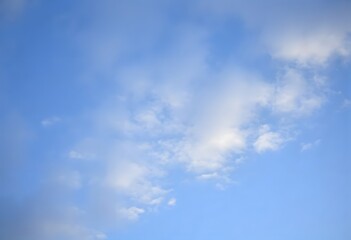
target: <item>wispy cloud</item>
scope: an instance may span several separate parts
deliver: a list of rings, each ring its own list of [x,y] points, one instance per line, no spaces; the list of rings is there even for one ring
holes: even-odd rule
[[[144,213],[145,211],[144,209],[135,207],[131,207],[127,208],[122,208],[118,210],[119,214],[121,214],[123,218],[126,218],[128,220],[133,220],[133,221],[138,219],[140,215]]]
[[[321,141],[322,140],[318,139],[312,142],[302,143],[301,146],[301,152],[303,152],[319,146],[321,142]]]
[[[170,206],[175,206],[177,201],[176,198],[172,198],[170,199],[169,199],[167,204]]]
[[[319,83],[314,82],[314,77],[311,79],[304,75],[302,71],[295,69],[288,68],[278,79],[278,83],[276,87],[276,94],[273,105],[274,109],[279,112],[297,115],[307,115],[313,113],[313,111],[321,107],[325,99],[325,89],[319,87]]]
[[[349,99],[344,99],[342,104],[342,108],[346,109],[351,107],[351,100]]]
[[[55,116],[53,117],[46,118],[41,121],[41,125],[44,127],[49,127],[59,123],[60,121],[61,123],[61,118]]]

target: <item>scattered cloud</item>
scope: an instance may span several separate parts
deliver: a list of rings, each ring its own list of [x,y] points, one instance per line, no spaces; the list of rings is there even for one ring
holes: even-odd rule
[[[118,210],[118,211],[120,215],[128,220],[134,221],[138,219],[140,215],[144,213],[145,211],[144,209],[136,207],[131,207],[129,208],[122,208]]]
[[[342,108],[346,109],[344,108],[350,108],[351,106],[351,100],[349,99],[344,99],[343,103],[342,104]]]
[[[53,117],[46,118],[41,121],[41,125],[44,127],[49,127],[59,123],[60,121],[61,123],[61,118],[55,116]]]
[[[68,158],[78,160],[94,160],[96,158],[94,154],[90,152],[92,151],[91,150],[83,151],[72,150],[68,152]]]
[[[100,1],[87,6],[89,14],[80,11],[76,14],[87,21],[72,37],[78,42],[84,59],[88,62],[84,71],[79,73],[86,76],[87,85],[109,86],[108,93],[90,108],[79,113],[75,123],[70,123],[72,129],[80,128],[62,151],[68,160],[58,164],[65,170],[53,173],[49,187],[60,192],[54,193],[46,189],[38,196],[22,206],[15,206],[9,215],[21,209],[28,214],[23,218],[18,215],[20,233],[38,239],[106,239],[107,235],[88,226],[81,219],[93,222],[97,219],[103,219],[98,226],[113,225],[121,219],[133,221],[162,205],[175,206],[178,199],[167,196],[172,190],[168,175],[175,168],[179,167],[196,179],[215,183],[220,190],[232,182],[231,175],[252,150],[260,153],[279,150],[290,138],[290,129],[284,125],[289,118],[299,126],[299,121],[321,108],[327,99],[328,78],[319,72],[335,57],[349,58],[351,51],[350,42],[351,20],[341,5],[326,11],[312,11],[314,4],[299,14],[294,3],[278,4],[270,0],[264,3],[249,4],[244,1],[208,0],[189,4],[197,17],[206,16],[217,17],[215,25],[235,15],[243,20],[243,29],[257,31],[259,36],[252,45],[263,47],[257,52],[271,55],[267,65],[271,72],[261,74],[260,69],[239,60],[231,61],[236,53],[228,53],[228,60],[216,55],[213,44],[218,44],[213,24],[184,23],[187,18],[175,24],[169,18],[167,9],[173,7],[167,2],[152,1],[148,3],[121,1]],[[13,159],[19,159],[24,137],[20,127],[14,125],[15,131],[3,127],[6,137],[0,136],[1,166],[11,165]],[[26,5],[24,0],[4,1],[0,2],[0,14],[19,15]],[[42,120],[41,125],[47,128],[63,122],[61,118],[53,116]],[[87,209],[79,209],[66,206],[78,197]],[[301,152],[320,145],[320,139],[313,142],[301,144]],[[9,227],[7,232],[0,236],[9,239],[17,234]],[[0,216],[1,222],[14,226],[18,223],[1,219],[14,219],[7,216]],[[261,4],[272,6],[270,11],[264,11]],[[343,106],[350,107],[350,100],[345,99]]]
[[[221,190],[223,190],[229,185],[233,183],[234,183],[231,178],[230,175],[230,173],[232,173],[234,169],[234,167],[227,167],[227,169],[221,169],[221,170],[217,172],[213,172],[201,174],[197,176],[197,179],[203,181],[209,181],[213,182],[215,187]]]
[[[185,81],[178,86],[173,79],[167,81],[167,75],[172,75],[173,71],[166,73],[154,67],[153,61],[149,62],[146,70],[142,66],[132,67],[133,71],[125,71],[121,76],[122,86],[124,80],[129,80],[133,83],[125,87],[124,94],[117,93],[115,97],[109,98],[89,114],[89,121],[92,125],[88,126],[89,131],[76,146],[69,154],[69,158],[84,159],[88,154],[98,161],[100,171],[93,173],[91,187],[98,190],[101,198],[111,198],[114,202],[106,204],[103,200],[103,205],[119,209],[116,214],[125,219],[136,220],[142,215],[163,204],[171,205],[172,201],[165,201],[170,190],[163,182],[174,165],[181,165],[198,180],[213,182],[220,189],[224,189],[226,185],[233,183],[230,176],[234,169],[242,163],[245,156],[252,148],[259,153],[278,150],[288,140],[289,130],[280,124],[272,125],[261,125],[267,112],[279,122],[281,118],[292,116],[298,120],[313,112],[323,104],[324,96],[318,89],[325,87],[319,80],[308,81],[304,73],[296,69],[287,68],[275,83],[242,69],[233,71],[229,66],[217,71],[210,71],[202,58],[206,58],[206,54],[199,54],[198,62],[203,65],[202,72],[195,68],[194,79],[188,77],[188,66],[178,65],[174,75]],[[145,74],[141,83],[133,82],[134,76],[139,71]],[[179,56],[172,54],[164,58],[171,63],[176,62]],[[162,76],[162,84],[148,75]],[[175,90],[169,95],[169,88]],[[211,85],[212,78],[217,80]],[[160,63],[157,58],[154,63]]]
[[[199,101],[206,106],[203,110],[196,112],[197,116],[192,121],[191,127],[188,127],[184,139],[180,145],[180,157],[181,161],[187,164],[189,170],[198,173],[203,173],[217,171],[221,171],[221,169],[226,169],[229,156],[241,154],[246,149],[249,132],[246,126],[256,117],[255,112],[260,108],[268,106],[272,92],[272,86],[262,81],[257,77],[250,74],[231,72],[223,75],[219,74],[217,86],[211,87],[209,94]],[[192,103],[197,105],[197,102]]]
[[[312,142],[304,143],[301,144],[301,152],[303,152],[311,149],[316,147],[320,145],[321,141],[322,140],[318,139]]]
[[[205,0],[200,5],[200,9],[205,13],[211,13],[218,18],[222,19],[229,18],[234,15],[239,16],[252,28],[257,29],[261,32],[261,43],[263,43],[265,49],[274,59],[284,62],[288,64],[292,63],[296,64],[300,67],[317,68],[326,66],[333,57],[349,58],[351,51],[350,39],[351,27],[351,18],[349,12],[351,5],[349,1],[336,1],[332,2],[319,0],[307,1],[286,1],[282,4],[275,0],[269,0],[264,2],[252,1]],[[270,9],[267,11],[262,11],[262,9]]]
[[[278,83],[276,89],[276,93],[273,105],[274,110],[278,112],[283,113],[293,114],[298,116],[311,114],[315,110],[321,107],[325,99],[323,88],[319,88],[319,84],[314,83],[314,81],[306,78],[302,72],[296,69],[288,68],[278,80]]]
[[[321,65],[325,65],[330,58],[334,56],[341,56],[346,57],[350,55],[351,51],[351,42],[348,36],[348,32],[335,33],[332,29],[319,31],[314,29],[312,32],[291,32],[283,33],[280,37],[276,38],[269,42],[273,50],[272,56],[276,58],[295,62],[302,66]]]
[[[158,205],[162,202],[163,198],[168,191],[153,183],[152,179],[159,174],[156,170],[151,169],[139,164],[126,161],[116,166],[110,170],[106,177],[106,184],[116,191],[122,193],[126,195],[130,198],[139,203],[150,205]]]
[[[211,173],[201,174],[198,178],[202,180],[214,179],[218,179],[219,178],[219,174],[216,172]]]
[[[169,199],[170,200],[166,203],[170,206],[175,206],[177,201],[175,198],[173,198]]]
[[[74,159],[85,159],[84,153],[83,155],[82,153],[72,150],[68,153],[69,158]]]
[[[82,183],[82,181],[80,173],[77,171],[64,171],[66,172],[61,172],[57,174],[56,179],[57,183],[60,185],[70,188],[74,189],[78,189],[81,187]]]
[[[273,151],[278,150],[284,141],[283,137],[280,133],[271,131],[269,126],[267,125],[263,125],[259,130],[259,135],[257,139],[254,143],[254,147],[256,151],[260,153],[266,151],[270,150]]]

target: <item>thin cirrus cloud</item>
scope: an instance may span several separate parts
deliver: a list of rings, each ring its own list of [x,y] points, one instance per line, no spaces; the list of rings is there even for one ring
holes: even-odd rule
[[[311,142],[303,143],[301,145],[301,152],[307,151],[319,146],[321,142],[321,140],[319,139],[316,140]]]
[[[49,127],[53,125],[57,124],[62,120],[58,117],[55,116],[53,117],[46,118],[41,121],[41,125],[44,127]]]
[[[173,1],[151,1],[147,4],[140,1],[104,1],[85,3],[83,7],[72,7],[72,12],[59,19],[70,22],[71,44],[78,48],[85,65],[80,73],[82,84],[97,86],[97,91],[106,84],[109,88],[106,95],[97,97],[98,101],[76,113],[75,119],[67,123],[75,138],[68,139],[64,147],[59,146],[63,160],[58,161],[59,169],[49,177],[54,180],[43,187],[38,194],[21,206],[13,206],[8,202],[0,207],[10,206],[7,214],[0,217],[1,223],[12,214],[22,220],[18,225],[19,231],[14,231],[15,221],[9,221],[0,236],[9,239],[21,239],[24,235],[31,239],[107,239],[109,235],[97,229],[115,229],[127,222],[132,222],[164,206],[177,208],[175,195],[169,175],[176,169],[181,169],[181,175],[192,176],[193,180],[212,181],[222,187],[231,184],[232,171],[240,166],[249,154],[262,155],[269,151],[279,151],[295,139],[294,131],[300,127],[299,121],[311,117],[328,99],[328,78],[323,71],[334,56],[348,60],[350,52],[350,20],[340,1],[324,16],[325,6],[318,11],[311,11],[319,2],[309,1],[297,19],[293,18],[299,10],[293,2],[286,6],[269,0],[267,4],[273,8],[261,12],[261,3],[241,1],[208,1],[179,2],[190,9],[179,16],[170,17]],[[257,31],[259,37],[252,42],[263,49],[254,48],[258,55],[270,56],[266,68],[271,70],[269,74],[261,72],[262,66],[256,68],[245,62],[238,64],[235,53],[226,58],[220,51],[221,39],[215,39],[216,27],[230,20],[234,17],[241,19],[244,31]],[[42,120],[41,124],[45,127],[53,126],[61,121],[57,116]],[[314,142],[301,145],[301,152],[310,149],[320,143]],[[252,53],[251,47],[243,45],[244,51]],[[196,19],[206,19],[201,25]],[[51,188],[59,189],[53,194]],[[80,202],[73,201],[77,195]],[[43,210],[38,205],[46,205]],[[272,65],[279,66],[272,70]],[[328,21],[322,21],[325,16]]]

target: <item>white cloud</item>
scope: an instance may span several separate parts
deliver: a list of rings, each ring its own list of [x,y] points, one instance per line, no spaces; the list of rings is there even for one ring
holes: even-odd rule
[[[324,101],[324,95],[323,88],[319,88],[313,81],[305,79],[305,78],[301,71],[294,69],[288,68],[284,73],[278,80],[278,84],[276,88],[275,98],[273,103],[273,107],[275,111],[282,113],[294,114],[296,116],[303,115],[307,115],[311,113],[320,107]]]
[[[350,108],[351,106],[351,100],[349,99],[344,99],[342,104],[342,108]]]
[[[209,173],[201,174],[198,178],[202,180],[214,179],[218,179],[219,178],[219,174],[216,172],[211,172],[213,173]]]
[[[341,33],[336,33],[332,29],[319,31],[314,30],[308,33],[304,32],[297,33],[293,32],[281,33],[280,37],[276,37],[269,42],[269,45],[271,45],[273,57],[289,61],[294,61],[303,66],[318,65],[324,65],[332,56],[337,55],[345,57],[349,56],[351,52],[351,44],[346,31]]]
[[[229,129],[222,129],[214,129],[214,133],[209,131],[203,135],[201,134],[192,139],[192,136],[190,136],[185,140],[184,144],[181,148],[182,154],[181,158],[188,166],[190,171],[199,172],[221,170],[225,166],[227,159],[229,153],[241,151],[246,146],[245,139],[245,135],[237,130],[228,128]],[[203,131],[207,131],[204,128]]]
[[[279,79],[278,84],[270,82],[248,71],[233,68],[229,63],[220,69],[210,70],[207,61],[206,46],[203,42],[205,37],[195,31],[196,36],[192,38],[188,32],[183,36],[186,40],[158,58],[117,69],[116,92],[113,96],[105,98],[99,106],[88,114],[90,125],[84,129],[90,130],[69,154],[71,158],[81,159],[88,155],[93,155],[100,170],[92,174],[92,188],[98,192],[102,202],[98,207],[109,209],[118,207],[117,213],[129,220],[134,220],[163,204],[173,204],[164,200],[169,192],[164,186],[166,175],[174,165],[181,164],[199,180],[211,181],[221,189],[232,182],[230,176],[233,169],[239,165],[246,153],[254,148],[257,152],[279,149],[286,140],[280,125],[271,127],[276,131],[268,129],[261,131],[259,137],[255,134],[265,117],[262,111],[274,111],[273,118],[279,121],[281,115],[297,118],[308,114],[319,108],[323,102],[323,95],[318,92],[322,81],[307,81],[304,74],[295,69],[287,69]],[[106,210],[103,215],[108,218],[110,211]]]
[[[147,128],[152,128],[159,125],[160,124],[160,120],[158,118],[158,112],[150,109],[140,113],[136,116],[136,120],[141,124]]]
[[[228,175],[233,172],[234,168],[228,166],[231,164],[226,164],[228,165],[226,169],[223,168],[219,170],[221,171],[216,172],[212,172],[200,174],[201,175],[197,176],[197,179],[203,181],[209,181],[213,182],[218,189],[223,190],[229,185],[233,183],[230,176]]]
[[[212,14],[221,19],[230,17],[234,15],[239,16],[243,19],[248,26],[260,30],[261,40],[265,47],[267,52],[276,60],[282,61],[286,63],[295,63],[301,67],[310,67],[314,68],[326,65],[331,58],[336,57],[349,57],[351,53],[351,43],[350,39],[351,27],[351,15],[349,10],[351,7],[350,1],[337,1],[333,2],[320,0],[304,1],[286,1],[282,2],[274,0],[268,0],[263,2],[253,1],[206,0],[200,2],[202,14]]]
[[[107,235],[101,232],[97,232],[94,237],[98,240],[100,240],[107,239]]]
[[[166,203],[170,206],[175,206],[177,201],[175,198],[173,198],[169,199],[170,200]]]
[[[271,131],[269,126],[267,125],[263,125],[260,129],[260,134],[257,139],[254,143],[254,147],[256,151],[260,153],[265,151],[272,150],[270,151],[278,150],[283,142],[284,142],[284,140],[280,133]]]
[[[130,207],[128,208],[122,208],[118,210],[118,214],[122,216],[122,218],[124,218],[128,220],[134,221],[138,219],[140,215],[144,213],[145,211],[144,209],[136,207]]]
[[[85,159],[84,153],[83,155],[82,153],[72,150],[68,153],[69,158],[74,159]]]
[[[41,125],[45,127],[48,127],[56,124],[60,122],[61,120],[61,118],[55,116],[53,117],[46,118],[41,121]]]
[[[106,177],[106,183],[118,192],[124,194],[135,201],[139,203],[150,205],[158,205],[162,202],[164,195],[168,192],[162,188],[154,183],[153,183],[152,179],[159,174],[156,170],[151,169],[139,164],[131,162],[124,162],[119,164],[111,169]]]
[[[126,86],[126,95],[106,99],[108,103],[103,103],[101,107],[91,113],[93,125],[89,127],[91,139],[87,142],[85,137],[70,154],[74,158],[82,158],[87,151],[96,157],[104,170],[94,176],[97,188],[104,188],[101,198],[109,198],[111,193],[116,195],[116,201],[125,202],[117,209],[122,209],[123,215],[128,215],[130,210],[130,218],[137,219],[142,213],[146,213],[164,203],[169,204],[165,199],[169,191],[164,188],[161,181],[167,176],[163,174],[176,164],[182,164],[200,180],[213,181],[221,189],[232,182],[229,176],[234,168],[242,162],[243,157],[252,145],[257,152],[279,149],[286,140],[286,133],[282,133],[280,126],[273,126],[278,130],[272,131],[267,126],[261,128],[260,136],[255,137],[262,118],[261,111],[274,110],[276,119],[281,118],[281,113],[296,117],[313,111],[323,103],[312,104],[314,98],[321,99],[315,86],[324,84],[312,82],[308,84],[299,70],[287,69],[277,86],[251,73],[223,69],[217,72],[210,72],[207,78],[199,80],[188,79],[182,84],[176,86],[171,98],[167,97],[169,91],[174,85],[174,81],[164,81],[161,86],[157,86],[158,82],[146,75],[142,89],[131,83],[130,89]],[[138,71],[126,71],[121,79],[131,79]],[[177,71],[178,76],[187,75],[188,68],[183,69],[183,65],[179,65]],[[132,205],[138,206],[143,212],[128,209]],[[212,79],[216,79],[215,84],[203,85],[203,81],[210,83]],[[162,77],[167,80],[167,75],[174,72],[169,72]],[[159,71],[151,68],[156,76]],[[205,76],[199,73],[194,76]],[[103,179],[103,187],[99,180]]]
[[[230,71],[232,72],[217,75],[217,85],[210,88],[206,89],[207,93],[202,93],[201,98],[193,103],[205,106],[194,112],[197,115],[191,119],[191,126],[188,127],[183,141],[181,142],[179,152],[181,161],[187,165],[189,170],[198,173],[203,173],[216,171],[220,171],[226,169],[228,159],[233,155],[242,153],[246,148],[247,144],[248,130],[246,126],[252,121],[256,114],[256,110],[269,104],[272,87],[257,77],[250,74]],[[196,105],[192,105],[196,109]]]
[[[318,146],[319,146],[319,145],[321,141],[322,140],[318,139],[312,142],[304,143],[301,144],[301,152],[309,150]]]
[[[68,151],[67,156],[68,158],[76,160],[85,160],[89,161],[96,160],[97,155],[101,153],[97,150],[101,148],[101,143],[100,143],[94,138],[88,137],[86,138],[82,138],[79,142],[79,143],[75,145],[75,147]]]
[[[307,5],[303,11],[295,12],[287,8],[281,7],[282,14],[286,14],[286,16],[280,16],[274,13],[272,19],[263,26],[264,32],[263,40],[266,44],[273,57],[278,60],[295,63],[300,67],[305,67],[314,68],[324,66],[334,57],[348,58],[351,53],[351,46],[350,35],[351,31],[350,16],[346,9],[350,8],[350,4],[345,2],[344,4],[335,4],[325,7],[322,2],[320,6],[316,5]],[[280,17],[280,21],[275,21],[274,16]],[[299,19],[294,18],[291,14],[295,14]]]
[[[323,89],[325,85],[324,77],[306,73],[306,66],[324,65],[335,55],[348,56],[350,52],[348,34],[349,26],[338,19],[326,26],[323,21],[313,21],[311,25],[304,27],[305,16],[290,28],[290,20],[282,18],[288,11],[262,11],[260,4],[240,7],[237,1],[219,1],[214,2],[218,11],[223,3],[225,12],[238,14],[251,26],[258,26],[274,64],[287,63],[293,66],[284,70],[283,74],[278,76],[278,83],[273,83],[254,74],[251,67],[246,69],[216,56],[211,45],[216,39],[206,27],[182,25],[172,28],[166,27],[168,19],[163,7],[153,8],[160,3],[152,1],[151,7],[144,3],[131,5],[127,2],[100,1],[92,4],[93,16],[89,16],[86,29],[80,29],[82,34],[74,37],[83,46],[84,56],[90,64],[85,74],[86,78],[107,79],[110,95],[102,97],[101,102],[92,105],[95,109],[82,113],[74,126],[80,126],[84,131],[68,153],[70,159],[91,159],[95,161],[73,161],[74,165],[84,171],[84,193],[90,194],[88,199],[86,213],[82,218],[94,222],[97,216],[105,220],[99,226],[115,224],[119,217],[132,221],[163,204],[173,206],[177,203],[175,197],[165,201],[169,192],[167,172],[179,163],[197,179],[215,182],[218,188],[224,189],[225,184],[231,183],[230,175],[235,167],[242,163],[246,153],[253,150],[261,152],[278,150],[287,140],[281,121],[281,117],[296,120],[311,113],[320,107],[325,100]],[[45,235],[35,239],[45,239],[63,234],[63,239],[105,239],[106,235],[80,224],[79,217],[57,217],[62,211],[55,209],[59,214],[50,218],[43,214],[35,223],[35,230]],[[65,185],[77,191],[82,190],[82,178],[78,171],[67,171],[58,176],[54,184]],[[57,116],[41,120],[42,126],[49,127],[62,121]],[[274,118],[270,126],[259,126],[270,117]],[[313,142],[301,145],[302,151],[313,147]],[[10,4],[17,4],[25,1],[16,0]],[[41,211],[47,210],[45,200]],[[167,31],[170,35],[158,37]],[[156,49],[158,54],[148,54]],[[32,219],[25,219],[29,225]],[[231,6],[237,7],[233,12]],[[51,197],[60,199],[59,195]],[[99,83],[93,86],[106,85]]]
[[[78,189],[81,187],[82,183],[81,174],[77,171],[66,171],[64,172],[60,172],[56,177],[56,179],[57,183],[63,186],[68,187],[74,189]]]

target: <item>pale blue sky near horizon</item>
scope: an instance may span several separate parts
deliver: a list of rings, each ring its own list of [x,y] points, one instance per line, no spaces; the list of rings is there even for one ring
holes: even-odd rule
[[[350,161],[351,63],[351,2],[346,0],[269,1],[217,0],[176,1],[172,0],[116,0],[86,1],[0,0],[0,239],[21,240],[177,239],[226,240],[274,239],[295,240],[351,240],[351,165]]]

